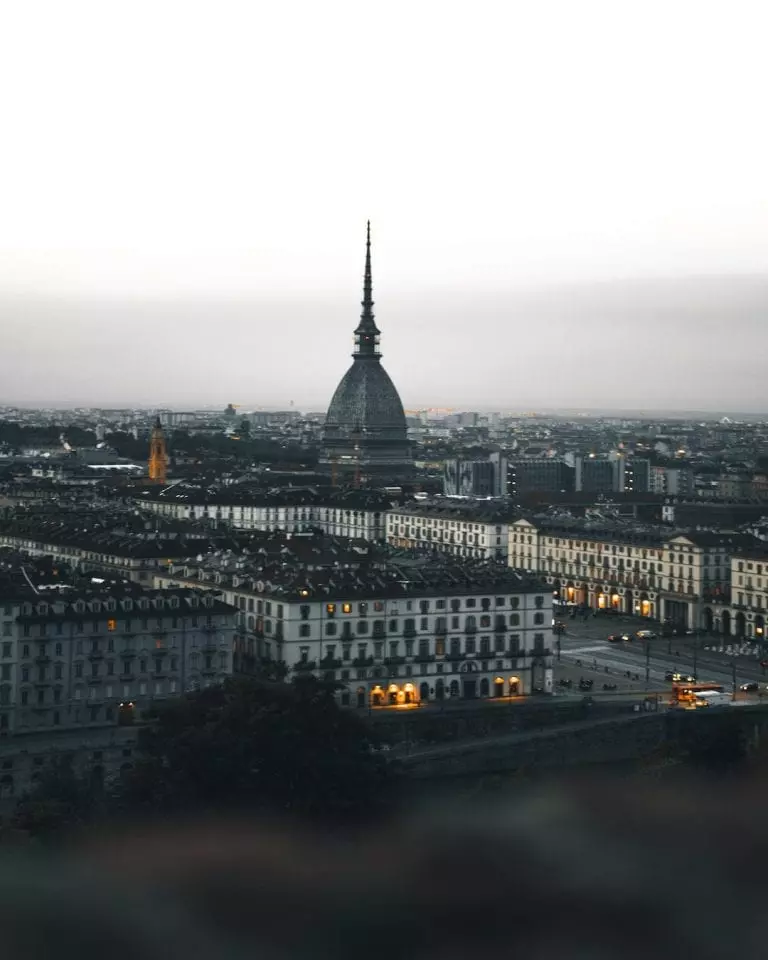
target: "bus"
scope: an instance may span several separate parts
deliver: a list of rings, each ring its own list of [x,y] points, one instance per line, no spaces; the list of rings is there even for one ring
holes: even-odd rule
[[[689,709],[695,709],[699,707],[718,704],[722,702],[730,701],[730,697],[725,692],[724,685],[715,683],[673,683],[671,704]]]

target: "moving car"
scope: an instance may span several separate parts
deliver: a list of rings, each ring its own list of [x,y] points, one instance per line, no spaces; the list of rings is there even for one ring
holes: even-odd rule
[[[759,683],[755,681],[746,682],[741,684],[739,689],[743,692],[758,692],[759,688]]]
[[[647,630],[640,630],[636,632],[637,639],[654,639],[657,635],[653,631]]]
[[[665,674],[665,680],[677,683],[696,683],[696,677],[690,674],[670,671]]]
[[[625,633],[621,634],[613,634],[608,636],[607,640],[610,642],[631,642],[633,638],[630,634]]]

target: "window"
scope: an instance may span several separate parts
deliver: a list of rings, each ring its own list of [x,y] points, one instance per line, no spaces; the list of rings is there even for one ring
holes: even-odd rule
[[[310,624],[302,623],[299,628],[299,636],[305,638],[310,636],[311,632],[311,628]],[[331,626],[329,623],[325,626]]]
[[[300,605],[300,616],[303,621],[309,619],[310,613],[310,606],[306,604]]]
[[[534,613],[534,624],[539,625],[544,624],[544,614],[540,612]]]
[[[12,622],[3,622],[3,636],[12,636]]]
[[[352,604],[347,602],[346,602],[342,604],[342,609],[343,613],[348,614],[352,612]]]
[[[330,622],[325,624],[325,631],[326,635],[331,636],[336,635],[337,631],[337,624]]]
[[[368,629],[368,622],[363,620],[357,622],[357,634],[363,634],[367,633]]]
[[[542,596],[536,596],[534,601],[536,608],[542,608],[544,603],[544,597]]]
[[[466,604],[467,608],[474,608],[476,605],[476,599],[474,598],[469,598],[466,600]]]
[[[514,614],[510,614],[509,620],[510,626],[519,626],[520,622],[520,615],[516,613],[512,613]]]
[[[24,689],[21,693],[21,705],[25,707],[28,703],[28,691]]]
[[[1,669],[2,675],[2,681],[10,681],[11,677],[11,664],[3,664]]]
[[[58,680],[62,679],[62,664],[56,664],[54,668],[54,679]]]
[[[22,650],[22,657],[25,658],[29,658],[30,654],[30,647],[28,644],[24,644]]]
[[[335,616],[336,610],[336,603],[327,603],[326,606],[326,612],[329,617]]]
[[[59,642],[55,644],[55,656],[60,657],[63,655],[63,647],[62,643]]]
[[[7,642],[2,644],[2,654],[3,658],[8,658],[12,656],[12,646],[10,642]]]
[[[116,619],[107,619],[107,630],[110,632],[115,632],[117,625]]]
[[[519,597],[513,597],[511,598],[510,599],[510,605],[513,610],[515,610],[519,608]]]

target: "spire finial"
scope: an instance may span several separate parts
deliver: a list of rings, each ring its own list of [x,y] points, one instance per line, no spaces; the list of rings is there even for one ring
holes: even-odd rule
[[[356,356],[378,356],[378,340],[379,332],[374,321],[372,291],[371,246],[370,220],[368,220],[366,234],[366,251],[362,310],[359,324],[355,332],[356,338]]]

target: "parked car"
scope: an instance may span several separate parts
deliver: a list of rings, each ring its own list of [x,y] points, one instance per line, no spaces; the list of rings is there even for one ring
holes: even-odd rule
[[[753,693],[758,692],[759,688],[759,684],[755,681],[750,681],[745,683],[741,684],[739,689],[743,692]]]
[[[594,681],[589,679],[585,679],[581,678],[579,682],[579,689],[583,691],[591,690],[593,686]]]

